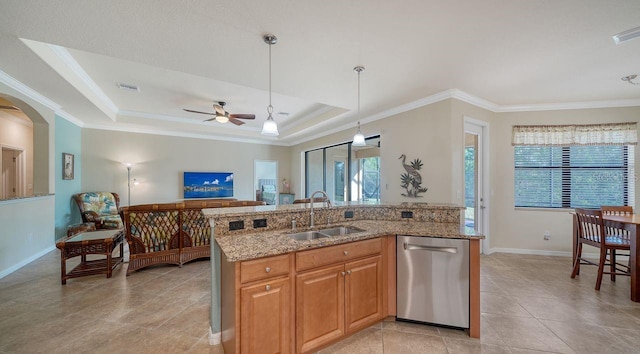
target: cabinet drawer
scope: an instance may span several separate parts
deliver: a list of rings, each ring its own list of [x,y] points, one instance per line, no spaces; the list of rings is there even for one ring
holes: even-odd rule
[[[326,247],[307,251],[296,252],[296,271],[302,271],[308,269],[335,263],[342,262],[361,257],[374,254],[379,254],[381,251],[381,238],[377,238],[367,240]]]
[[[283,275],[289,275],[290,264],[289,255],[280,255],[271,257],[252,260],[242,262],[240,266],[240,273],[241,283],[245,283],[257,280]]]

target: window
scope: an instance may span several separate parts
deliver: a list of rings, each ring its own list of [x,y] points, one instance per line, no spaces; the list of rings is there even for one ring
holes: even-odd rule
[[[361,201],[380,202],[380,188],[379,135],[365,139],[366,145],[362,147],[354,147],[349,143],[340,144],[308,151],[305,152],[305,197],[310,197],[310,193],[317,190],[324,190],[328,193],[330,200],[339,202],[346,201]]]
[[[515,207],[571,208],[598,208],[602,205],[634,205],[634,147],[627,145],[622,146],[515,146]]]

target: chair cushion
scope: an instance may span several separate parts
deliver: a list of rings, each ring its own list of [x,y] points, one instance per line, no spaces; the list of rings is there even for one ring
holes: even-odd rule
[[[83,206],[83,211],[91,211],[95,212],[101,216],[104,215],[118,215],[117,205],[114,197],[112,193],[106,192],[89,192],[81,194],[81,198]]]
[[[122,221],[119,215],[117,214],[115,215],[108,215],[102,216],[99,218],[102,226],[102,228],[112,229],[116,229],[123,228],[124,226]]]

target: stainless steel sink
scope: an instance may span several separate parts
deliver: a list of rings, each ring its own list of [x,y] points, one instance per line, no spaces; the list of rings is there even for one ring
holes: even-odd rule
[[[329,236],[341,236],[350,234],[364,231],[364,230],[353,227],[349,227],[341,226],[340,227],[336,227],[332,228],[324,229],[319,230],[320,233]]]
[[[306,240],[311,240],[330,237],[337,236],[341,236],[364,231],[364,230],[358,228],[352,227],[339,226],[331,228],[301,232],[290,234],[288,234],[289,237],[295,240],[301,241]]]
[[[321,238],[325,238],[329,236],[318,231],[307,231],[305,232],[301,232],[287,235],[291,238],[295,240],[311,240]]]

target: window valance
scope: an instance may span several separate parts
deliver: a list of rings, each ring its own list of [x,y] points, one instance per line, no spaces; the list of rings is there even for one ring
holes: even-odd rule
[[[637,123],[633,122],[625,123],[598,124],[582,125],[521,125],[513,126],[512,141],[512,146],[524,146],[528,145],[547,146],[567,146],[590,145],[637,145]]]

